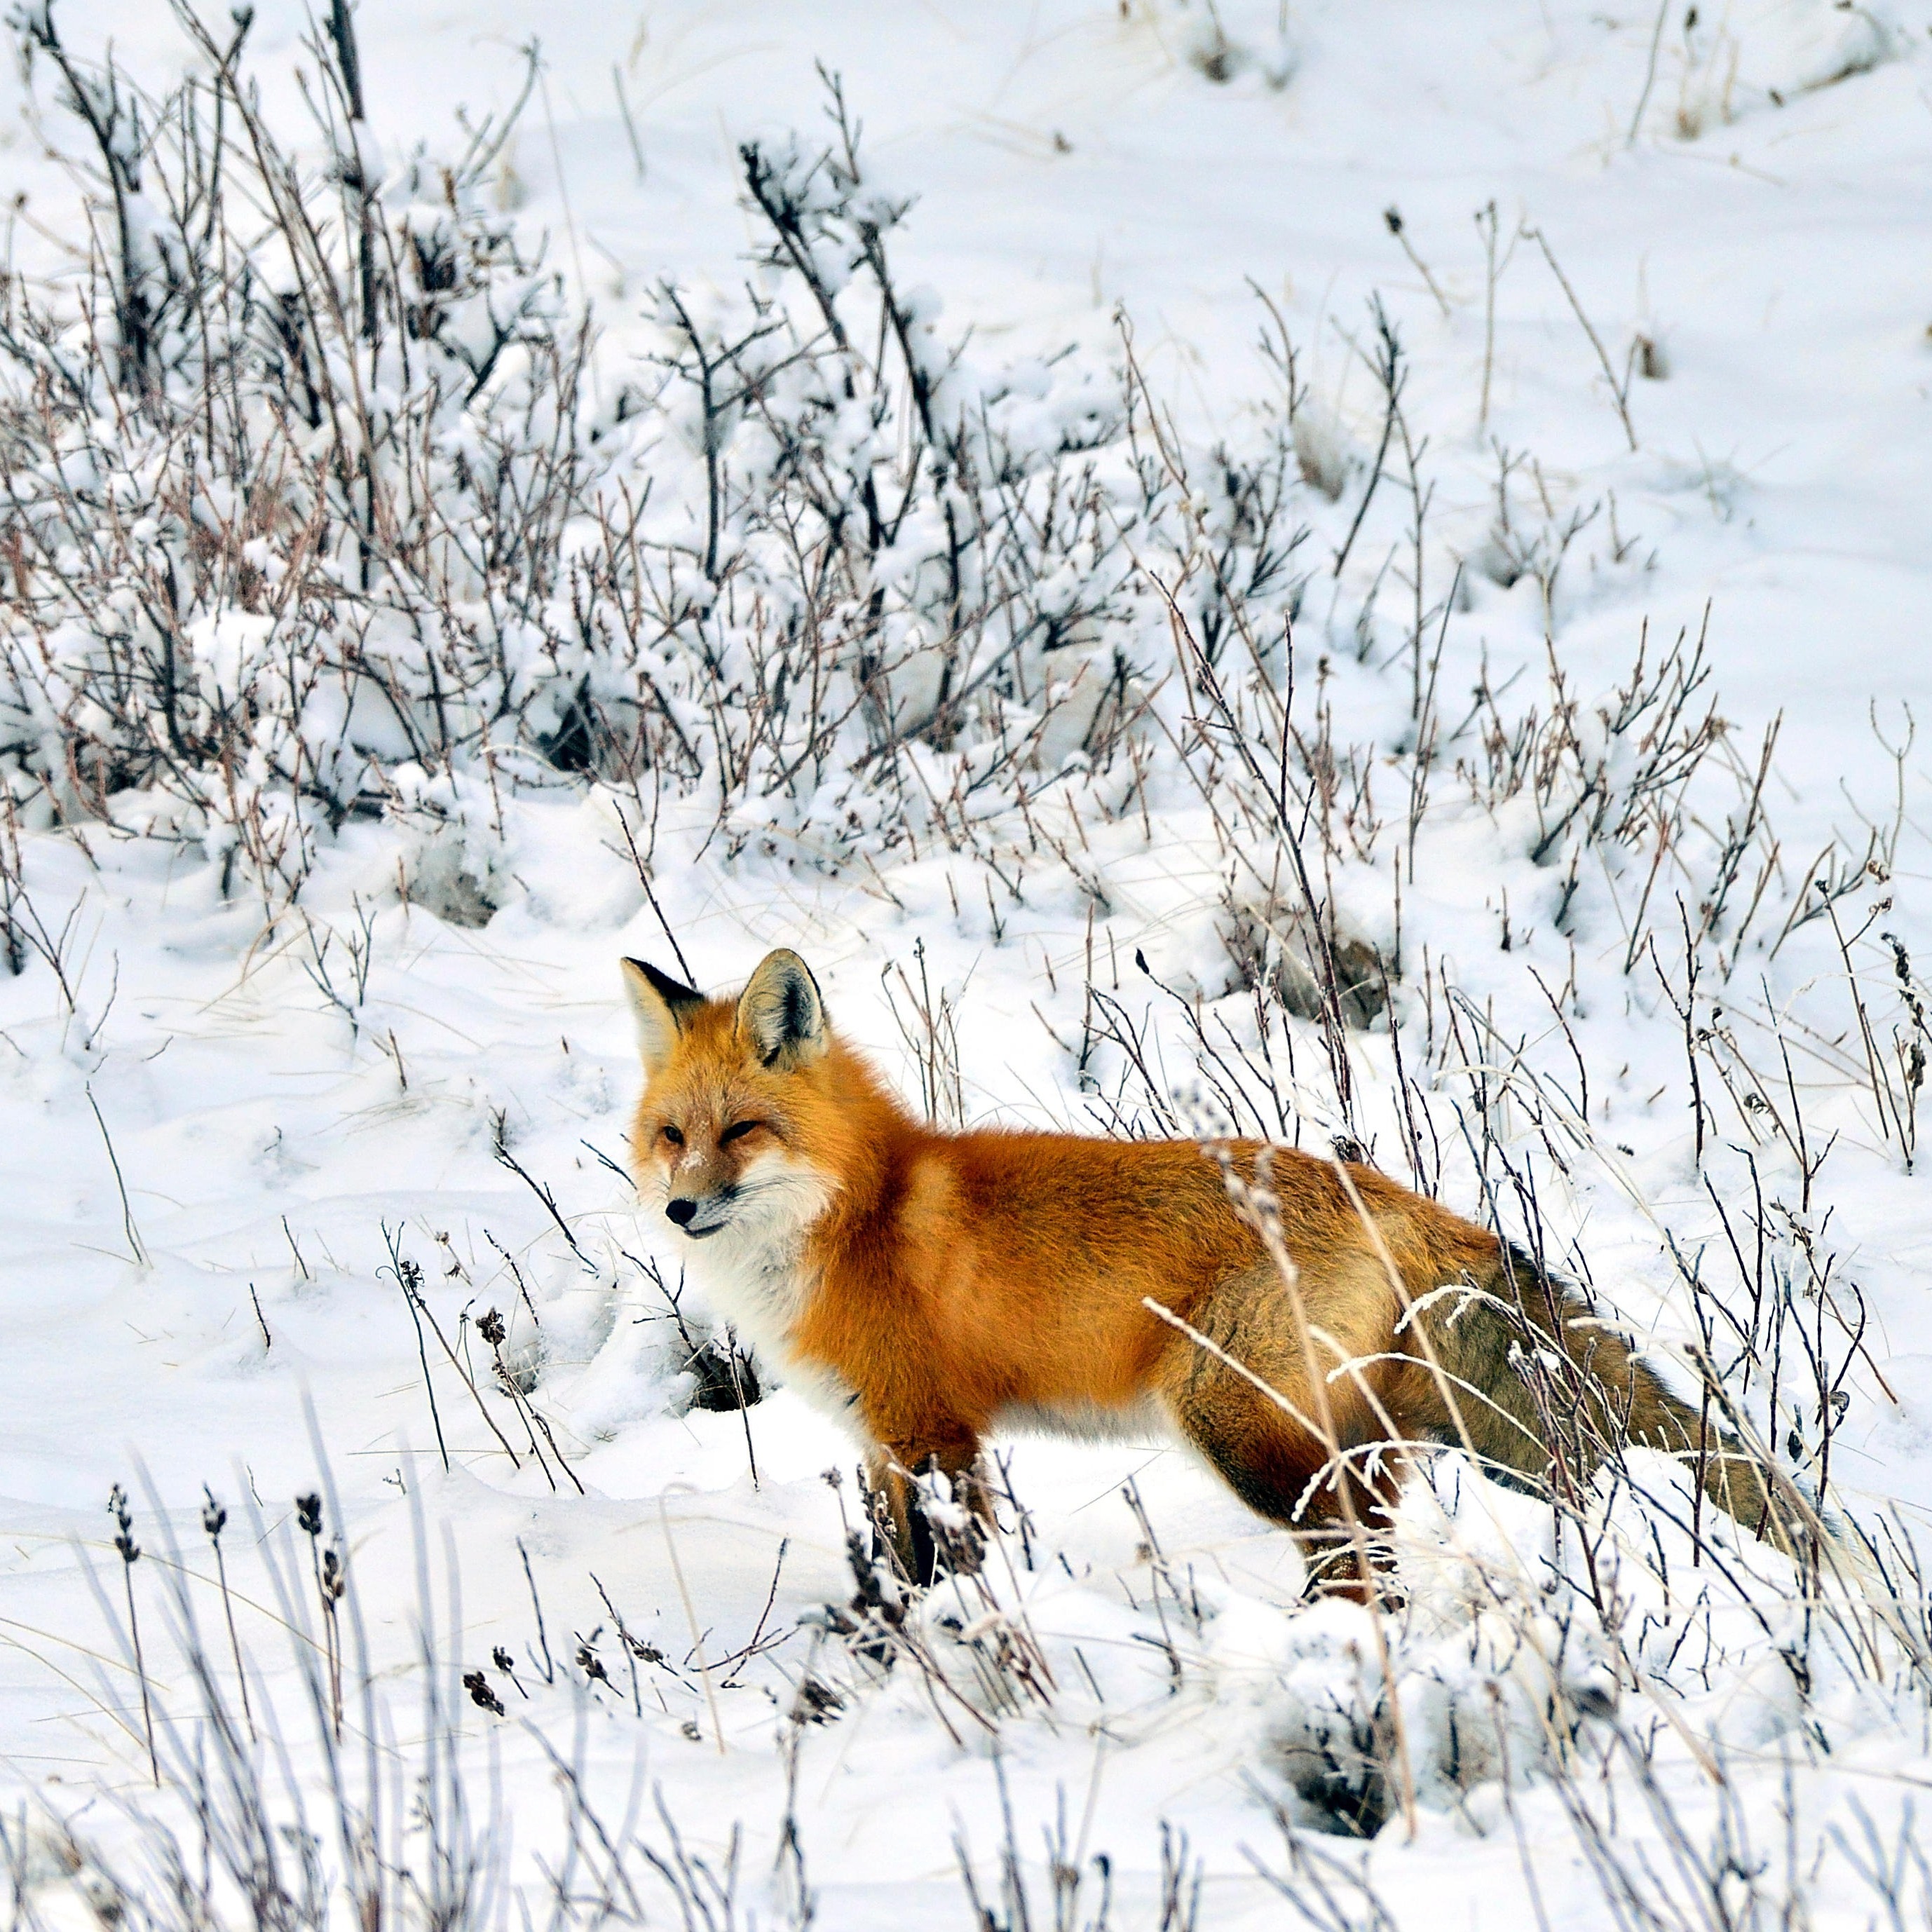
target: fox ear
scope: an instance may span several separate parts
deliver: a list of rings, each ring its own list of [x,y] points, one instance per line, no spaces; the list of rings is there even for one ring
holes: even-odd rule
[[[739,1000],[736,1028],[766,1066],[793,1070],[812,1064],[825,1052],[828,1042],[826,1024],[819,988],[802,958],[788,950],[772,952],[758,968]]]
[[[655,1075],[669,1060],[682,1030],[692,1014],[705,1004],[704,996],[644,962],[626,957],[622,962],[623,977],[635,1022],[640,1054],[647,1072]]]

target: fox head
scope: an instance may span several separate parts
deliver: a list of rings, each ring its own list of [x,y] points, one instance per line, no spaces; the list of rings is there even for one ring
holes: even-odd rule
[[[632,1136],[632,1160],[640,1192],[686,1239],[699,1242],[728,1231],[742,1238],[768,1238],[801,1229],[820,1212],[839,1181],[839,1094],[843,1054],[830,1036],[817,982],[796,954],[782,949],[767,956],[737,1000],[707,998],[646,964],[628,958],[622,963],[646,1078]]]

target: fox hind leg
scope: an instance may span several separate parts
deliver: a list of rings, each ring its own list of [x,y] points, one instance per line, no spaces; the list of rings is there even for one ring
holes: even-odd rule
[[[1250,1509],[1291,1531],[1305,1560],[1312,1593],[1342,1594],[1370,1603],[1384,1594],[1380,1576],[1388,1558],[1386,1528],[1402,1472],[1402,1463],[1394,1450],[1364,1454],[1388,1431],[1344,1382],[1330,1385],[1328,1407],[1343,1456],[1332,1457],[1321,1436],[1247,1379],[1190,1342],[1193,1357],[1168,1400],[1177,1428]],[[1312,1396],[1278,1351],[1270,1350],[1254,1371],[1312,1423]]]

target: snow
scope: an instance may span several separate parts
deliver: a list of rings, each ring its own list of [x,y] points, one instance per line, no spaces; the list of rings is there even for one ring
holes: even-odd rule
[[[727,987],[770,947],[811,963],[835,1022],[916,1097],[916,986],[956,1034],[958,1113],[1091,1130],[1241,1109],[1318,1149],[1346,1124],[1317,1028],[1280,1022],[1276,1099],[1228,938],[1230,895],[1250,909],[1262,970],[1292,976],[1292,890],[1243,871],[1156,732],[1142,777],[1081,767],[1096,694],[1122,636],[1150,682],[1174,662],[1160,603],[1098,539],[1036,590],[1077,615],[1056,674],[1088,693],[1044,727],[1025,824],[995,787],[944,813],[836,771],[722,813],[716,796],[639,796],[544,768],[506,741],[470,765],[436,770],[328,680],[297,688],[301,732],[316,759],[351,740],[386,762],[381,816],[333,830],[293,906],[269,906],[216,820],[156,792],[63,832],[23,808],[14,848],[39,938],[0,976],[0,1304],[10,1355],[0,1425],[1,1748],[26,1882],[50,1924],[146,1857],[139,1820],[183,1813],[155,1794],[142,1736],[140,1676],[190,1754],[206,1688],[195,1678],[178,1605],[190,1604],[225,1695],[233,1672],[203,1485],[230,1512],[224,1552],[259,1727],[328,1835],[320,1627],[296,1496],[320,1490],[364,1634],[350,1640],[347,1736],[380,1739],[396,1843],[413,1780],[458,1736],[472,1828],[547,1911],[568,1841],[568,1768],[612,1833],[736,1863],[736,1920],[856,1928],[971,1923],[961,1861],[992,1907],[1010,1843],[1049,1922],[1056,1863],[1081,1879],[1070,1924],[1190,1922],[1162,1912],[1163,1846],[1202,1872],[1201,1928],[1291,1923],[1292,1882],[1318,1924],[1624,1925],[1615,1867],[1642,1898],[1711,1926],[1876,1922],[1883,1888],[1862,1876],[1910,1839],[1912,1794],[1932,1774],[1923,1666],[1873,1616],[1816,1615],[1790,1565],[1693,1505],[1681,1474],[1645,1457],[1599,1500],[1594,1544],[1448,1454],[1404,1518],[1404,1604],[1306,1604],[1291,1543],[1180,1450],[1028,1438],[1009,1451],[1007,1526],[980,1574],[904,1608],[906,1654],[890,1672],[825,1612],[856,1588],[846,1528],[859,1522],[851,1447],[792,1391],[738,1413],[688,1406],[674,1238],[639,1214],[621,1166],[639,1078],[616,964],[626,954]],[[1338,926],[1405,963],[1402,1046],[1434,1085],[1418,1146],[1445,1198],[1520,1228],[1522,1208],[1474,1123],[1472,1077],[1508,1090],[1494,1110],[1501,1155],[1532,1179],[1557,1253],[1690,1390],[1696,1327],[1675,1250],[1748,1319],[1750,1220],[1786,1230],[1773,1270],[1847,1400],[1830,1442],[1836,1506],[1921,1529],[1932,1502],[1932,1238],[1850,993],[1902,1011],[1884,934],[1931,954],[1925,770],[1910,720],[1932,714],[1932,293],[1924,274],[1932,4],[1785,0],[1610,13],[1568,0],[661,5],[545,9],[539,87],[488,183],[604,328],[591,406],[607,411],[665,350],[662,277],[700,311],[742,315],[754,230],[738,204],[739,142],[826,136],[816,61],[840,76],[893,195],[917,197],[892,232],[926,370],[972,392],[1016,448],[1117,418],[1123,326],[1174,435],[1201,453],[1258,435],[1257,400],[1281,389],[1257,346],[1272,302],[1293,331],[1294,518],[1310,524],[1294,650],[1298,701],[1372,745],[1382,815],[1402,827],[1414,748],[1411,607],[1426,604],[1444,734],[1476,716],[1414,833],[1340,866]],[[1628,788],[1645,753],[1601,723],[1643,640],[1653,673],[1681,634],[1706,640],[1728,749],[1703,770],[1691,815],[1720,845],[1777,722],[1765,791],[1779,865],[1728,980],[1700,999],[1700,1168],[1673,908],[1653,968],[1627,938],[1648,855],[1538,863],[1546,826],[1529,791],[1452,776],[1492,770],[1520,721],[1575,704],[1578,764]],[[399,172],[418,142],[446,154],[521,86],[527,8],[370,8],[359,18],[371,128]],[[11,272],[70,276],[72,180],[42,132],[71,145],[44,67],[0,97]],[[1378,294],[1400,336],[1430,532],[1419,593],[1400,447],[1340,572],[1384,426],[1369,301]],[[56,15],[70,45],[116,56],[153,92],[189,64],[166,10],[70,0]],[[204,621],[195,662],[212,704],[280,675],[266,620],[232,607]],[[870,561],[904,652],[944,528],[923,506]],[[1379,1165],[1411,1178],[1386,1028],[1350,1036],[1366,1138]],[[302,126],[302,11],[264,5],[248,58],[272,119]],[[117,1634],[124,1580],[104,1505],[125,1485],[142,1552],[140,1672]],[[1244,1094],[1198,1066],[1184,1009],[1198,994],[1249,1052]],[[1773,946],[1832,840],[1876,869]],[[942,800],[994,740],[908,746],[904,760]],[[535,630],[504,640],[519,694],[562,689]],[[677,1923],[675,1888],[632,1856],[638,1898],[604,1916]],[[500,1311],[519,1402],[493,1382],[481,1316]],[[1500,271],[1484,412],[1487,276],[1480,224],[1493,206]],[[642,440],[664,515],[688,508],[670,458]],[[1368,1803],[1372,1846],[1307,1836]],[[1757,1393],[1754,1426],[1821,1422]],[[1100,576],[1128,616],[1096,620],[1082,598]],[[481,1670],[508,1714],[495,1718],[456,1683]],[[1686,1844],[1732,1864],[1700,1892]]]

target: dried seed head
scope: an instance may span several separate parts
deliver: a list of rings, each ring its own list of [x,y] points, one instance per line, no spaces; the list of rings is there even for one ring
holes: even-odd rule
[[[830,1721],[845,1707],[846,1699],[837,1690],[809,1674],[801,1682],[791,1715],[794,1722],[824,1724]]]
[[[206,1500],[202,1518],[205,1532],[213,1539],[218,1538],[227,1521],[227,1512],[214,1496],[211,1490],[205,1484],[204,1492]]]
[[[298,1525],[304,1533],[314,1538],[320,1534],[322,1525],[322,1499],[318,1493],[297,1496],[295,1503]]]
[[[500,1348],[506,1340],[507,1331],[504,1320],[499,1310],[494,1306],[486,1310],[477,1321],[477,1328],[483,1340],[493,1348]]]
[[[130,1565],[139,1558],[140,1550],[131,1536],[131,1516],[125,1493],[117,1482],[112,1488],[107,1508],[116,1522],[118,1532],[114,1540],[114,1546],[125,1564]]]
[[[484,1673],[480,1670],[464,1674],[461,1682],[476,1705],[498,1716],[505,1715],[505,1707],[489,1684]]]

